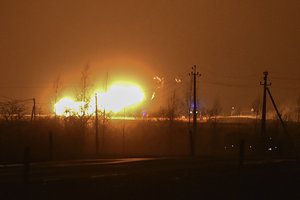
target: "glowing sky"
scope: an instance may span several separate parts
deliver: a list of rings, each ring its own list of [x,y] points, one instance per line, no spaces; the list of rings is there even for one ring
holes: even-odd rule
[[[132,0],[128,1],[64,0],[41,1],[35,0],[22,1],[12,0],[5,0],[0,2],[0,64],[1,68],[0,79],[0,97],[30,98],[35,96],[39,105],[50,108],[50,99],[53,95],[52,84],[57,75],[61,76],[65,91],[73,93],[80,78],[80,71],[87,63],[91,67],[91,84],[103,84],[105,75],[108,70],[111,79],[121,79],[138,81],[152,96],[154,86],[153,76],[165,77],[167,83],[179,76],[187,78],[192,65],[197,64],[202,75],[199,81],[199,97],[208,107],[215,98],[220,98],[224,107],[230,110],[231,106],[246,107],[260,94],[261,90],[259,84],[264,70],[268,69],[273,83],[272,88],[275,97],[280,103],[292,102],[296,99],[300,85],[300,56],[300,5],[299,0],[255,0],[251,1],[229,0],[198,0],[182,1],[176,0],[142,1]],[[175,86],[173,82],[171,87],[164,90],[172,91]],[[294,80],[285,80],[287,76]]]

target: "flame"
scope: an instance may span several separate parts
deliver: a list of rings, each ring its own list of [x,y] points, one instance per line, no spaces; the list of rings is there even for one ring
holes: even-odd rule
[[[141,102],[145,99],[145,96],[141,89],[137,86],[132,85],[128,85],[118,84],[119,85],[114,85],[109,89],[107,93],[101,93],[99,94],[98,103],[103,109],[105,108],[106,110],[114,112],[118,112],[122,110],[126,107],[134,105]]]
[[[69,97],[64,97],[66,98],[63,98],[54,105],[54,110],[56,114],[56,115],[60,115],[69,116],[73,114],[82,114],[82,110],[84,103],[82,102],[78,102]]]
[[[120,84],[115,84],[111,86],[107,92],[96,92],[98,101],[98,110],[105,110],[109,112],[118,112],[122,110],[127,107],[135,105],[141,102],[145,99],[145,95],[139,86],[131,84],[125,83],[118,83]],[[58,102],[54,105],[54,111],[56,115],[63,116],[69,116],[73,114],[82,115],[83,113],[85,102],[76,101],[69,97],[65,97]],[[95,110],[96,101],[94,96],[91,96],[87,107],[85,111],[88,114],[94,114]]]

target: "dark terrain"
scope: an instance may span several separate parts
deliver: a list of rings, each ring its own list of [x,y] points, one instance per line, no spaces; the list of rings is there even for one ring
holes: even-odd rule
[[[2,165],[0,169],[0,199],[94,199],[300,199],[300,193],[298,186],[300,179],[300,163],[296,158],[282,159],[276,158],[247,160],[241,168],[236,160],[228,159],[186,158],[175,158],[109,159],[51,162],[43,163],[32,163],[31,166],[29,179],[24,182],[23,169],[23,165]]]

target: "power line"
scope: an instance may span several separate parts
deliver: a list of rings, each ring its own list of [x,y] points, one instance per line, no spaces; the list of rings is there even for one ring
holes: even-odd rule
[[[300,81],[300,78],[290,77],[285,77],[275,76],[273,77],[272,75],[272,79],[276,80],[291,81]]]
[[[213,75],[214,77],[217,76],[221,78],[232,79],[256,79],[257,75],[257,73],[253,73],[244,75],[240,76],[242,75],[230,75],[222,73],[212,70],[210,70],[212,69],[207,67],[201,66],[200,67],[200,68],[203,73],[202,72],[203,76],[205,74]]]
[[[35,89],[33,88],[38,89],[52,88],[48,86],[0,86],[1,89]]]
[[[257,87],[257,84],[249,85],[251,84],[238,84],[226,83],[217,81],[213,81],[203,78],[203,82],[205,82],[209,84],[223,86],[228,87],[232,87],[247,88],[253,88]]]

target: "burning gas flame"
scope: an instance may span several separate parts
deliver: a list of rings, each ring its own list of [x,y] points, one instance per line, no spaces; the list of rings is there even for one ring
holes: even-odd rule
[[[124,108],[138,104],[145,100],[145,96],[144,93],[139,86],[134,85],[130,84],[118,83],[120,84],[115,84],[111,86],[107,92],[97,92],[98,106],[98,110],[104,109],[109,112],[118,112],[123,110]],[[93,114],[95,111],[95,104],[96,106],[95,96],[91,96],[87,107],[85,111],[84,107],[85,103],[84,102],[76,101],[71,98],[63,98],[54,105],[54,110],[57,116],[69,116],[73,114],[82,115],[84,110],[86,114]]]

